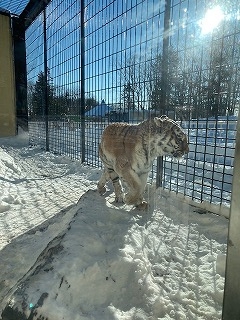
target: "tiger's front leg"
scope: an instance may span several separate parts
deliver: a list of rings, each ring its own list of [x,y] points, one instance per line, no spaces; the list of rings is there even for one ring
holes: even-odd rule
[[[143,210],[147,209],[148,207],[148,203],[144,200],[143,195],[146,183],[147,175],[143,177],[141,175],[141,179],[134,170],[130,169],[130,170],[126,172],[122,175],[125,183],[126,183],[128,189],[128,193],[125,195],[124,202],[129,205],[133,205],[137,207],[138,209]]]
[[[115,195],[115,202],[117,202],[122,203],[124,198],[124,195],[121,183],[118,176],[114,177],[116,178],[111,179],[113,184]]]

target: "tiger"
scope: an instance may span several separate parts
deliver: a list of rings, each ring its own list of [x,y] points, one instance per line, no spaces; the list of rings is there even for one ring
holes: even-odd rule
[[[176,158],[180,158],[185,154],[189,152],[188,139],[182,128],[177,123],[166,116],[162,116],[148,119],[137,124],[122,123],[118,122],[110,124],[104,129],[99,146],[99,155],[104,167],[103,172],[97,185],[98,192],[102,195],[106,192],[106,183],[111,180],[114,190],[116,202],[123,202],[128,205],[132,205],[141,210],[147,209],[149,205],[144,199],[143,195],[147,183],[147,179],[153,163],[154,159],[159,156],[170,155]],[[127,189],[127,194],[123,193],[122,181]]]

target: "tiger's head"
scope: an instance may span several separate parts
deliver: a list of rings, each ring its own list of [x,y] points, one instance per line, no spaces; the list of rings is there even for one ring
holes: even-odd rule
[[[182,128],[173,120],[172,120],[166,116],[162,116],[160,118],[155,116],[154,120],[155,128],[156,132],[159,137],[157,143],[157,147],[159,154],[164,155],[171,155],[176,158],[181,158],[185,154],[189,152],[188,139]]]

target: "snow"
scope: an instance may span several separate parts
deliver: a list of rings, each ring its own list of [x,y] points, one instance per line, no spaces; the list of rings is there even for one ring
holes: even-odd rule
[[[146,194],[150,204],[149,212],[141,212],[129,206],[114,203],[113,191],[110,185],[106,195],[102,197],[96,191],[96,184],[102,172],[98,169],[89,167],[66,157],[47,153],[37,147],[28,147],[28,134],[22,132],[17,138],[0,138],[0,313],[3,319],[22,319],[113,320],[198,319],[209,320],[221,319],[224,283],[228,225],[228,220],[224,217],[200,210],[167,192],[149,185]]]

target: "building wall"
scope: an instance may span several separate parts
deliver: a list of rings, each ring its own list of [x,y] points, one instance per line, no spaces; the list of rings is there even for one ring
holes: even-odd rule
[[[6,14],[0,13],[0,137],[12,136],[16,134],[16,118],[15,95],[14,71],[13,66],[13,51],[11,29],[10,21],[10,17]]]

